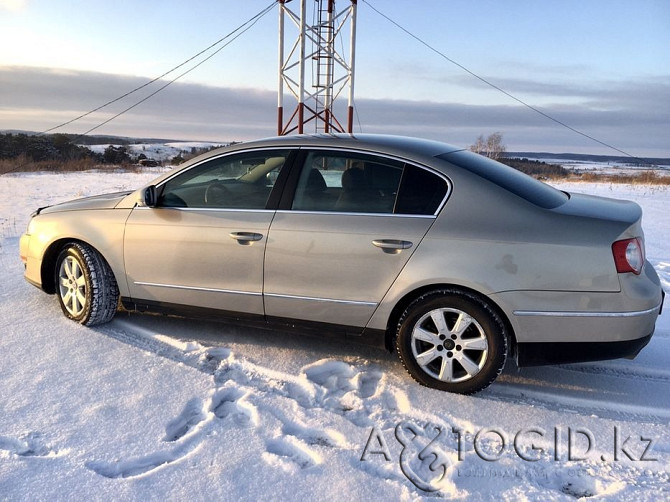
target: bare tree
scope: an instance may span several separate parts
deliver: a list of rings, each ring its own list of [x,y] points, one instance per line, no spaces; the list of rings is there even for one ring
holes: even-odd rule
[[[484,135],[480,135],[474,144],[470,146],[470,150],[474,152],[474,153],[481,154],[485,155],[486,147],[486,142],[483,136]]]
[[[494,160],[499,160],[506,151],[506,146],[502,143],[503,135],[499,131],[490,135],[485,140],[482,134],[479,136],[474,144],[470,146],[470,150],[476,153],[484,155]]]

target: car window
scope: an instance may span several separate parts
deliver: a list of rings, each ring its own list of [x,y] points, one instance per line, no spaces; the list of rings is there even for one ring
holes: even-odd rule
[[[545,209],[553,209],[565,203],[569,198],[566,194],[523,173],[513,168],[469,151],[459,151],[438,155],[437,157],[469,171],[534,204]]]
[[[294,210],[421,215],[434,215],[448,192],[447,182],[441,177],[421,167],[382,157],[355,153],[327,152],[316,151],[308,153],[299,178],[292,207]]]
[[[288,150],[281,151],[260,151],[238,153],[215,158],[193,167],[169,180],[163,185],[157,206],[164,207],[255,209],[264,209],[271,191],[289,154]]]
[[[407,164],[404,170],[397,201],[395,209],[395,214],[424,215],[434,215],[447,195],[448,189],[448,185],[445,179],[425,169],[413,165]]]
[[[370,155],[351,153],[314,151],[308,153],[299,178],[292,207],[294,210],[369,213],[392,213],[404,167],[402,162]]]

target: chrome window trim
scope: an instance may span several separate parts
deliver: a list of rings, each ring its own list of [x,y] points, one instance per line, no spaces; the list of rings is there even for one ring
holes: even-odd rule
[[[274,213],[276,210],[268,209],[251,209],[229,208],[221,208],[209,207],[205,208],[193,207],[173,207],[169,206],[165,207],[161,206],[156,207],[138,206],[134,209],[153,210],[166,210],[191,211],[221,212],[225,212],[262,213]]]
[[[249,292],[245,291],[211,288],[166,284],[135,281],[133,284],[141,286],[147,286],[168,288],[190,290],[208,292],[212,292],[234,294],[253,296],[262,296],[262,293],[258,292]]]
[[[405,214],[383,213],[361,213],[355,212],[333,211],[303,210],[289,210],[283,209],[275,211],[280,214],[294,214],[317,215],[328,215],[341,216],[343,215],[354,216],[392,217],[397,218],[409,218],[432,219],[436,219],[437,215],[421,215]]]
[[[371,302],[348,300],[332,299],[324,298],[301,296],[295,295],[277,294],[265,293],[264,296],[269,297],[280,298],[293,299],[333,303],[355,305],[376,307],[379,304],[375,302]]]
[[[373,150],[361,150],[353,148],[341,147],[333,147],[304,145],[299,147],[299,150],[312,151],[348,152],[363,155],[375,156],[411,165],[429,172],[443,179],[447,185],[447,190],[445,195],[435,212],[431,215],[413,215],[389,213],[347,213],[350,214],[379,214],[389,216],[410,216],[437,217],[446,203],[452,192],[452,185],[451,181],[445,174],[440,172],[434,168],[416,162],[416,161]],[[328,213],[339,213],[336,211],[306,211],[310,213],[317,213],[321,214]]]
[[[656,312],[660,307],[660,303],[658,306],[648,309],[640,311],[624,312],[578,312],[562,311],[532,311],[516,310],[512,313],[517,316],[533,316],[556,317],[585,317],[608,318],[626,318],[644,316]]]

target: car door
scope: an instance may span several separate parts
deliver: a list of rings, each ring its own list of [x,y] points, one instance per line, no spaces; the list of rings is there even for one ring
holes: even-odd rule
[[[293,191],[288,186],[271,227],[266,251],[264,291],[266,315],[270,318],[298,319],[353,327],[355,333],[365,326],[379,303],[413,253],[432,224],[448,193],[448,182],[444,177],[424,168],[393,159],[355,152],[314,149],[300,152],[302,166]]]
[[[130,292],[134,301],[141,300],[145,303],[202,307],[227,311],[263,314],[262,284],[263,280],[263,261],[269,226],[275,212],[267,201],[278,192],[283,169],[291,154],[291,150],[263,150],[234,153],[206,160],[168,179],[157,187],[158,200],[155,207],[136,207],[127,220],[124,241],[124,257]]]

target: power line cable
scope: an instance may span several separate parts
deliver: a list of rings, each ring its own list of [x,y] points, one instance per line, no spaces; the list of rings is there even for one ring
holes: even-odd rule
[[[250,23],[254,24],[270,10],[274,7],[275,2],[272,2],[269,6],[264,9],[231,32],[196,54],[162,74],[124,94],[97,107],[72,119],[38,133],[41,135],[61,128],[96,112],[131,95],[136,92],[152,84],[180,68],[192,61],[235,34],[237,31],[241,30]]]
[[[254,17],[251,23],[247,22],[248,26],[247,26],[230,40],[208,56],[187,70],[166,83],[153,92],[134,104],[119,112],[115,115],[74,138],[71,142],[74,142],[82,137],[103,126],[122,115],[133,109],[154,96],[166,88],[173,83],[197,68],[213,57],[254,26],[263,16],[269,12],[274,5],[274,3]]]
[[[150,94],[108,119],[67,141],[72,144],[78,140],[93,131],[101,127],[143,103],[163,90],[176,81],[197,68],[213,57],[251,28],[274,7],[275,1],[271,4],[227,35],[207,48],[162,75],[131,91],[95,109],[65,123],[50,129],[39,134],[42,134],[73,122],[93,113],[138,91],[157,81],[162,77],[176,70],[209,50],[234,34],[233,38],[219,48],[211,54],[187,70],[166,83]],[[8,174],[17,171],[30,162],[25,162],[16,167],[0,174],[1,175]]]
[[[482,82],[500,92],[524,106],[561,126],[573,132],[624,155],[637,160],[645,164],[650,164],[647,161],[596,138],[573,127],[560,120],[553,117],[521,99],[486,79],[480,76],[458,62],[454,60],[427,42],[404,27],[394,20],[377,9],[367,0],[361,0],[366,4],[375,12],[412,38],[447,61],[451,63]]]

